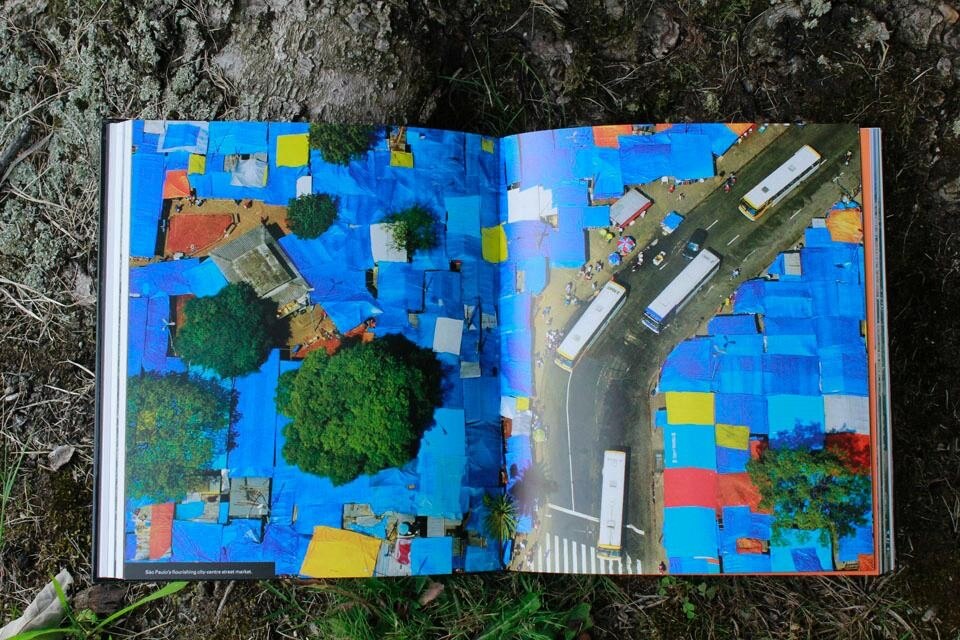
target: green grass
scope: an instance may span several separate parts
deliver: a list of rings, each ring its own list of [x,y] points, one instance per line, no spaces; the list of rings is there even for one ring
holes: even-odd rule
[[[4,450],[3,462],[0,466],[0,474],[2,474],[2,487],[0,487],[0,552],[2,552],[4,545],[6,517],[7,506],[24,456],[24,450],[22,449],[12,457],[5,447]]]

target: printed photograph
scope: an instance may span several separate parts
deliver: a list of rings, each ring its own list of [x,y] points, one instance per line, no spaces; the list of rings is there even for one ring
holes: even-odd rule
[[[609,126],[529,133],[506,138],[502,144],[507,191],[501,283],[511,294],[501,300],[505,420],[513,425],[507,448],[510,497],[533,521],[521,522],[509,566],[517,570],[560,573],[689,574],[871,570],[875,569],[864,245],[859,132],[855,126],[699,124]]]
[[[127,562],[227,563],[267,562],[276,574],[315,577],[440,574],[500,569],[511,529],[503,511],[496,264],[484,260],[484,233],[498,224],[498,142],[482,136],[422,129],[272,123],[136,122],[130,243],[126,468]]]

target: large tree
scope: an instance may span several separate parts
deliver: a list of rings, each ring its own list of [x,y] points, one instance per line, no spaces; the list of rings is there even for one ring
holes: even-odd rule
[[[372,342],[349,345],[332,356],[321,350],[309,354],[301,367],[282,376],[276,398],[279,410],[293,420],[284,428],[285,441],[283,457],[305,471],[330,478],[336,484],[344,484],[363,474],[372,474],[386,468],[401,466],[416,456],[422,434],[432,421],[434,410],[441,402],[441,365],[431,350],[423,349],[399,335],[389,335]]]
[[[518,508],[510,494],[488,494],[483,495],[483,503],[487,510],[484,520],[484,525],[488,533],[493,539],[502,544],[515,536],[518,524]]]
[[[177,331],[174,343],[177,353],[187,362],[209,368],[224,377],[238,376],[257,370],[269,355],[269,351],[279,340],[278,333],[280,326],[276,317],[277,306],[269,300],[260,299],[249,284],[239,283],[226,286],[214,296],[196,298],[188,301],[184,308],[185,322]]]
[[[145,373],[129,379],[127,387],[126,442],[126,482],[129,495],[157,502],[166,502],[181,499],[188,493],[202,486],[204,472],[209,470],[217,446],[226,444],[232,408],[232,394],[215,382],[184,374],[167,374]]]
[[[766,449],[759,460],[751,460],[746,467],[750,478],[761,494],[760,507],[774,512],[773,536],[775,540],[782,540],[781,532],[788,529],[817,530],[825,531],[835,542],[840,538],[854,533],[854,527],[865,523],[865,516],[871,506],[871,484],[869,474],[853,472],[843,453],[835,450],[812,450],[808,448]]]
[[[299,196],[289,201],[287,211],[287,220],[292,231],[297,235],[304,238],[316,238],[326,231],[338,217],[338,208],[337,201],[328,194],[315,194],[311,193]]]
[[[395,248],[406,251],[409,256],[419,250],[425,250],[435,247],[439,242],[439,223],[436,215],[424,206],[415,205],[406,209],[389,214],[384,221],[392,224],[391,233]]]
[[[368,125],[352,125],[321,123],[312,123],[309,129],[309,144],[312,149],[319,150],[326,161],[334,164],[347,165],[351,161],[362,157],[374,144],[376,137],[376,127]]]

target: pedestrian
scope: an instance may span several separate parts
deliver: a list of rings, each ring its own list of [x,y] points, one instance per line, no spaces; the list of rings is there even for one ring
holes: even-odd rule
[[[603,270],[604,266],[604,262],[601,260],[597,260],[595,270],[598,274],[599,273]]]
[[[565,286],[565,292],[566,294],[570,294],[572,292],[573,288],[574,285],[572,281],[568,281]]]

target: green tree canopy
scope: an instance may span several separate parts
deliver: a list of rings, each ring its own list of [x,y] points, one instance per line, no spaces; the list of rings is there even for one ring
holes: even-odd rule
[[[285,459],[308,472],[328,477],[336,484],[344,484],[363,474],[372,474],[386,468],[401,466],[416,456],[422,434],[433,420],[433,411],[441,402],[441,365],[431,350],[420,348],[400,335],[388,335],[369,343],[353,344],[330,356],[324,351],[311,352],[298,370],[286,373],[281,378],[276,398],[278,409],[293,420],[283,429],[286,441],[282,451]]]
[[[279,342],[279,332],[281,327],[276,318],[276,305],[271,301],[259,298],[248,283],[228,284],[215,296],[196,298],[188,301],[184,308],[185,322],[177,331],[175,339],[176,352],[187,362],[207,367],[224,377],[237,376],[257,370],[266,359],[271,348]]]
[[[375,141],[376,127],[368,125],[351,125],[320,123],[312,123],[309,129],[309,142],[310,148],[320,151],[324,159],[328,162],[343,165],[348,165],[350,161],[361,157],[372,148]]]
[[[287,211],[287,219],[291,229],[297,235],[304,238],[316,238],[326,231],[335,221],[338,215],[338,202],[328,194],[310,194],[302,195],[289,201]]]
[[[774,512],[773,537],[780,542],[782,532],[787,529],[818,530],[826,531],[835,543],[840,538],[854,533],[854,527],[865,523],[865,515],[871,506],[871,484],[869,475],[852,472],[842,453],[829,450],[813,450],[806,448],[767,449],[760,459],[748,461],[747,470],[752,481],[761,493],[760,507]]]
[[[389,214],[384,221],[393,224],[391,231],[394,245],[398,250],[405,250],[409,256],[419,250],[425,250],[435,247],[439,243],[438,219],[432,211],[420,205],[415,205],[409,208]]]
[[[203,485],[203,471],[209,470],[217,445],[225,446],[232,408],[232,394],[215,382],[183,374],[165,374],[146,373],[129,379],[127,387],[126,479],[129,495],[158,502],[178,500]]]

